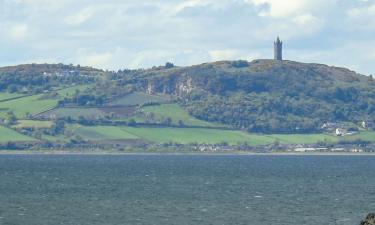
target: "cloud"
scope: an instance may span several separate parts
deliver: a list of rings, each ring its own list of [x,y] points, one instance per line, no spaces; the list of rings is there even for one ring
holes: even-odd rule
[[[87,7],[89,8],[85,8],[79,12],[75,14],[69,16],[64,19],[65,22],[70,25],[78,25],[83,23],[90,19],[95,13],[95,9],[91,7]]]
[[[0,54],[0,66],[35,60],[48,62],[52,59],[57,62],[90,65],[106,69],[116,69],[146,67],[163,64],[167,61],[171,61],[178,65],[189,65],[209,61],[239,59],[272,58],[273,39],[279,34],[284,41],[286,57],[293,60],[302,60],[352,66],[364,73],[374,73],[375,67],[372,62],[374,53],[372,40],[375,32],[375,23],[373,19],[375,10],[375,1],[343,0],[165,0],[5,0],[0,0],[0,49],[7,54]],[[355,43],[367,43],[367,48],[359,47],[355,50]],[[346,50],[361,56],[342,58],[347,55]]]
[[[11,41],[15,41],[15,42],[23,40],[27,37],[29,33],[29,29],[27,24],[17,23],[11,23],[6,25],[4,30],[7,35],[7,36]]]
[[[358,8],[349,9],[348,11],[348,15],[351,17],[356,18],[364,16],[374,16],[375,14],[375,3],[369,6]]]
[[[305,9],[308,2],[303,0],[289,0],[285,1],[275,0],[251,0],[251,2],[255,4],[257,6],[264,6],[264,8],[260,13],[261,16],[269,16],[278,18],[281,17],[285,17],[299,13]]]
[[[84,65],[97,67],[101,68],[105,67],[109,64],[110,64],[113,59],[113,53],[109,52],[104,52],[100,53],[94,52],[90,52],[86,50],[79,50],[79,54],[78,61],[82,64]]]
[[[347,28],[349,29],[353,28],[353,30],[357,30],[361,29],[366,30],[375,31],[375,20],[373,19],[375,16],[375,3],[372,3],[365,1],[362,6],[349,9],[346,16],[350,19],[348,22],[352,24]]]
[[[230,60],[238,57],[240,54],[237,50],[227,49],[225,50],[215,50],[209,51],[209,54],[212,60],[213,61],[226,60]]]
[[[261,6],[263,7],[259,15],[264,16],[268,16],[276,18],[283,18],[303,14],[315,12],[324,8],[330,7],[337,0],[246,0],[246,2],[251,3],[257,6]]]
[[[211,61],[233,60],[240,60],[238,59],[244,60],[248,60],[250,61],[258,58],[262,58],[262,54],[258,51],[258,53],[251,53],[248,51],[243,50],[239,49],[225,49],[221,50],[211,50],[208,52],[211,59]]]

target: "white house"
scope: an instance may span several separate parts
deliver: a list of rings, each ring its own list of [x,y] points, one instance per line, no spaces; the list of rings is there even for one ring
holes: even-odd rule
[[[335,136],[342,136],[346,133],[345,132],[344,130],[340,128],[336,128],[335,134],[337,135]]]

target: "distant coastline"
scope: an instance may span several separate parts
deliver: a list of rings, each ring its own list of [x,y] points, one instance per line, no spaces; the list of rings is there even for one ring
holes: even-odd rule
[[[89,155],[102,155],[115,156],[128,155],[130,156],[135,155],[154,156],[152,155],[160,156],[164,155],[169,156],[174,155],[179,156],[177,155],[185,156],[183,155],[212,156],[273,156],[375,156],[375,153],[360,153],[338,152],[319,152],[315,153],[293,152],[280,152],[264,153],[242,152],[129,152],[107,151],[75,151],[77,152],[69,151],[25,151],[1,150],[0,155]]]

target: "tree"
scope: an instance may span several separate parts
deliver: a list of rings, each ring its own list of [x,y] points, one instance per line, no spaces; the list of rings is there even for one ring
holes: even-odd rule
[[[163,124],[167,126],[171,126],[172,124],[172,119],[169,117],[167,117],[163,122]]]
[[[88,125],[89,123],[89,122],[84,116],[80,115],[78,118],[78,123],[84,125]]]
[[[146,119],[150,122],[152,123],[155,122],[155,114],[152,112],[148,112],[150,113],[146,113]]]
[[[25,117],[28,119],[32,119],[32,114],[30,112],[26,112]]]
[[[51,130],[54,135],[59,134],[60,134],[64,133],[65,127],[65,121],[62,119],[57,119],[54,124]]]
[[[7,90],[9,93],[13,93],[17,91],[17,85],[13,84],[12,84],[8,86]]]
[[[17,120],[16,116],[13,111],[8,111],[6,114],[5,119],[5,123],[8,125],[13,125],[15,124]]]
[[[174,64],[169,62],[167,62],[165,66],[166,69],[169,69],[174,67]]]
[[[179,127],[185,127],[185,125],[183,121],[181,120],[179,120],[178,123]]]
[[[138,124],[136,122],[133,118],[129,120],[127,124],[129,125],[127,126],[135,126]]]

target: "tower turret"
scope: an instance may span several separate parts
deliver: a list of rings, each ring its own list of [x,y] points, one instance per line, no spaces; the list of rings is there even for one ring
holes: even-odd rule
[[[274,59],[277,60],[283,60],[282,53],[283,43],[278,36],[277,39],[274,43]]]

